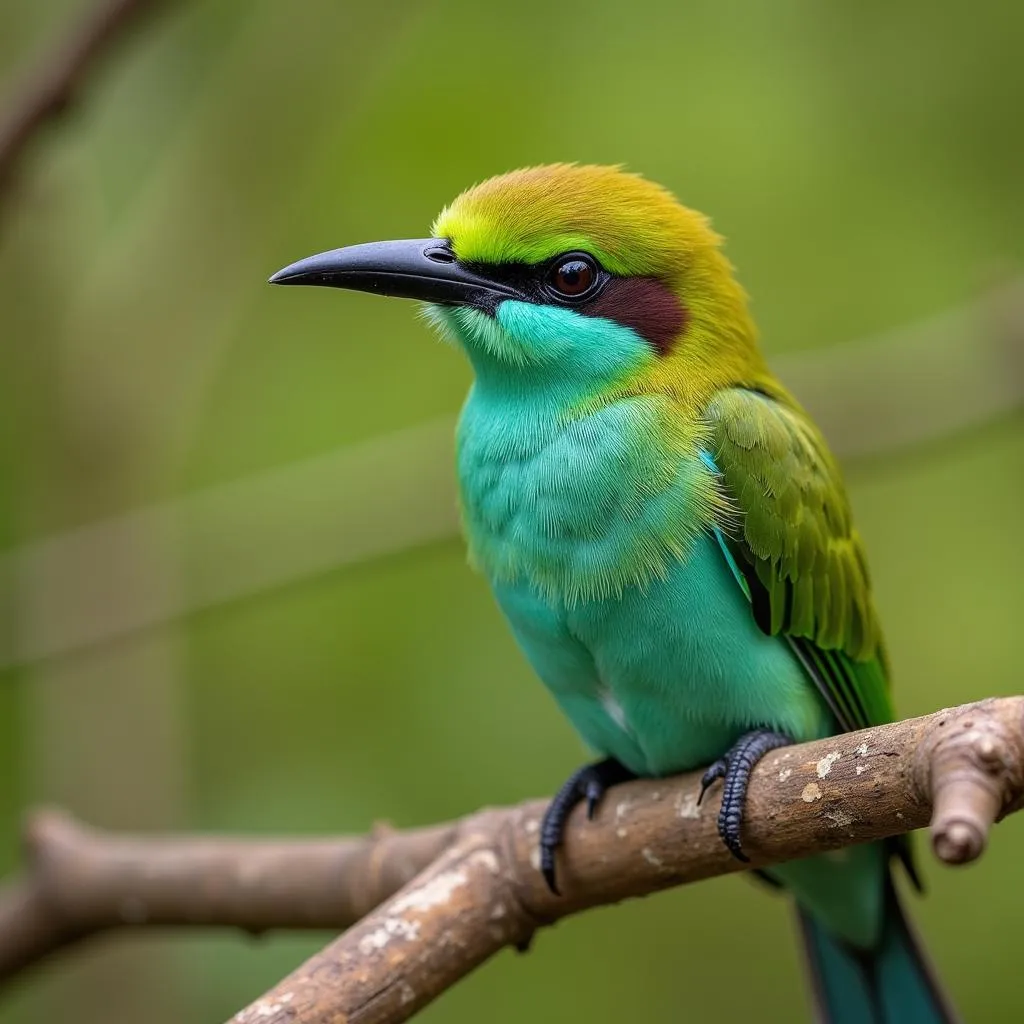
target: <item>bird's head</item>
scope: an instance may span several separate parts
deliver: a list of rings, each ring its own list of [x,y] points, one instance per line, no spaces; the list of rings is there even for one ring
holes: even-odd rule
[[[683,206],[664,188],[616,168],[562,164],[520,170],[492,178],[462,193],[435,221],[432,238],[368,243],[325,252],[285,267],[271,278],[272,283],[332,286],[425,300],[432,318],[463,345],[480,380],[512,386],[556,390],[571,401],[603,394],[668,392],[697,406],[717,387],[751,379],[762,366],[745,297],[720,249],[721,241],[702,215]]]

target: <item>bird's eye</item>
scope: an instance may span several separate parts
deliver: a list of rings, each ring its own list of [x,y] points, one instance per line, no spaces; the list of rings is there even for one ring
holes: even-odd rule
[[[549,284],[560,297],[571,299],[578,299],[587,295],[598,281],[598,270],[592,260],[580,253],[558,259],[549,273]]]

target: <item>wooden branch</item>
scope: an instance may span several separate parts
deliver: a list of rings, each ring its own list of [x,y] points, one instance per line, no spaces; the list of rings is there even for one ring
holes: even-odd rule
[[[124,926],[226,926],[258,934],[272,928],[340,930],[349,927],[398,889],[458,839],[460,823],[399,832],[382,828],[363,838],[243,839],[230,837],[118,836],[84,827],[58,811],[44,810],[32,815],[25,829],[27,873],[0,891],[0,982],[82,937]]]
[[[536,928],[590,907],[745,868],[724,850],[716,834],[717,792],[698,808],[699,772],[670,779],[640,781],[614,788],[591,823],[574,814],[560,866],[564,898],[549,894],[537,871],[537,833],[546,800],[479,812],[454,823],[405,831],[382,828],[362,838],[242,839],[233,837],[117,836],[86,828],[55,811],[38,811],[26,826],[26,874],[0,891],[0,981],[81,939],[116,928],[154,926],[233,927],[256,933],[275,928],[352,928],[235,1018],[235,1024],[329,1024],[403,1021],[504,945],[526,946]],[[946,864],[966,863],[982,854],[992,822],[1024,806],[1024,697],[997,699],[773,752],[756,768],[749,796],[745,841],[755,867],[921,828],[931,819],[933,848]]]
[[[98,6],[40,66],[25,84],[20,94],[12,100],[6,113],[0,116],[0,191],[8,183],[23,152],[34,135],[50,121],[62,115],[79,96],[88,77],[113,46],[140,17],[158,6],[160,0],[108,0]]]
[[[526,946],[536,928],[587,908],[742,869],[723,846],[716,833],[717,796],[698,808],[699,772],[668,780],[644,780],[617,787],[605,800],[595,821],[587,823],[581,809],[573,816],[560,868],[564,897],[551,895],[537,870],[537,836],[543,801],[478,815],[455,844],[381,906],[233,1018],[232,1024],[387,1024],[404,1021],[506,945]],[[1024,697],[985,702],[773,752],[755,770],[747,804],[745,844],[755,868],[906,832],[932,822],[933,849],[946,863],[961,864],[981,855],[991,824],[1024,803]]]

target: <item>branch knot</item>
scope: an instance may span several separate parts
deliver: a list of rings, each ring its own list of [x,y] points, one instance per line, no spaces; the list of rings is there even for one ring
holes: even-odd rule
[[[916,761],[918,787],[931,796],[933,812],[930,826],[933,850],[939,859],[950,865],[962,865],[976,860],[986,848],[990,826],[1006,814],[1020,797],[1024,781],[1024,718],[1009,722],[1006,717],[988,713],[1000,702],[993,699],[963,708],[942,712],[936,727],[919,746]]]

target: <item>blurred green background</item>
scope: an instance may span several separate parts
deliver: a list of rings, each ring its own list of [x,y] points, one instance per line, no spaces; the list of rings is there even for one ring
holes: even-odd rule
[[[770,354],[787,356],[914,322],[975,297],[1024,268],[1023,6],[996,2],[815,3],[499,4],[237,0],[180,1],[140,27],[92,85],[81,111],[44,134],[0,204],[0,585],[0,862],[15,869],[20,815],[38,801],[56,802],[103,826],[305,833],[366,830],[376,818],[411,826],[550,791],[582,760],[581,747],[516,650],[481,579],[467,569],[460,541],[450,535],[450,472],[412,432],[378,458],[375,438],[455,414],[470,377],[458,354],[433,342],[409,305],[352,294],[268,289],[266,275],[292,259],[351,241],[423,235],[438,209],[467,184],[514,166],[553,160],[626,162],[712,215],[747,286]],[[931,445],[849,464],[848,475],[891,645],[902,715],[1019,689],[1024,438],[1019,412]],[[785,902],[732,877],[577,917],[540,936],[528,956],[504,953],[423,1013],[424,1021],[612,1020],[803,1020],[807,1014]],[[109,938],[48,964],[1,996],[0,1019],[11,1024],[68,1019],[157,1023],[224,1020],[323,943],[325,936],[141,935]],[[914,910],[966,1020],[1019,1022],[1024,818],[1001,825],[982,864],[961,873],[924,866],[931,894]],[[230,513],[184,532],[152,530],[153,516],[80,535],[78,528],[276,470],[277,514],[332,523],[332,501],[345,505],[328,558],[318,538],[291,582],[253,570],[276,552],[247,549],[247,522],[261,522],[262,501],[225,499]],[[88,0],[0,5],[0,81],[27,70]],[[333,487],[287,489],[292,463],[323,468]],[[202,551],[235,543],[236,557],[214,565]],[[337,464],[300,462],[366,442]]]

